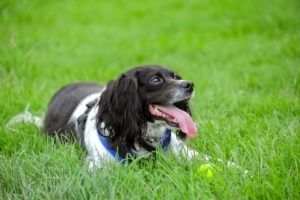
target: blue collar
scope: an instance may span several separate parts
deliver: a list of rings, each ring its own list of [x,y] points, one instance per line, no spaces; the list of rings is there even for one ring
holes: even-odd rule
[[[126,159],[125,159],[121,156],[114,150],[110,147],[105,138],[98,130],[98,133],[99,139],[102,144],[105,148],[113,157],[118,159],[121,164],[124,164],[126,161]],[[162,137],[160,141],[160,144],[164,152],[167,152],[170,144],[171,136],[171,131],[170,129],[166,129],[165,133]],[[134,151],[130,153],[132,153],[133,157],[138,157],[138,154]]]

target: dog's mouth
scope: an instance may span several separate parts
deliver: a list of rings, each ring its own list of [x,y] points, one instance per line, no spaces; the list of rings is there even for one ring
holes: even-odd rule
[[[196,136],[197,130],[197,128],[190,115],[186,112],[173,105],[162,105],[150,104],[149,107],[149,111],[153,117],[154,118],[159,120],[163,120],[169,124],[171,126],[175,127],[179,127],[181,131],[187,135],[188,137],[192,137]]]

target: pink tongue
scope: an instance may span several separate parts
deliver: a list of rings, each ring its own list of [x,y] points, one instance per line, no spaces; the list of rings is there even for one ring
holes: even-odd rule
[[[168,105],[164,106],[156,105],[158,108],[158,109],[167,114],[174,117],[177,121],[182,132],[186,133],[188,137],[195,137],[197,132],[197,128],[190,115],[186,112],[172,105]]]

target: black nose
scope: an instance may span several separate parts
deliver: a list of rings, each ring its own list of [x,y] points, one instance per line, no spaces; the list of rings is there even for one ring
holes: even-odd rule
[[[187,90],[188,91],[192,92],[194,88],[194,83],[192,82],[184,81],[186,82],[182,82],[181,85],[181,86]]]

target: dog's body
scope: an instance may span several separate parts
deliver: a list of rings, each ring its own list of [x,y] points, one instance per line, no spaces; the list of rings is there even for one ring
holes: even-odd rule
[[[120,162],[129,157],[146,156],[150,155],[159,148],[168,149],[177,155],[184,153],[190,158],[197,154],[195,151],[188,149],[182,140],[186,135],[192,137],[196,135],[196,129],[189,115],[190,112],[188,102],[193,93],[193,83],[181,80],[181,78],[173,72],[163,67],[153,65],[149,66],[138,67],[128,71],[120,76],[117,80],[110,81],[106,87],[93,83],[77,83],[68,85],[59,90],[53,97],[49,104],[48,109],[44,123],[45,132],[52,136],[56,135],[63,140],[69,139],[73,132],[79,143],[87,150],[89,165],[91,167],[100,167],[103,161],[111,161],[116,160],[115,157],[120,156]]]
[[[51,102],[48,106],[48,111],[45,118],[44,123],[44,127],[45,132],[51,135],[58,133],[60,134],[61,139],[68,139],[71,132],[74,131],[74,124],[68,122],[72,114],[76,108],[79,104],[81,102],[88,96],[96,93],[100,93],[104,87],[95,83],[75,83],[73,84],[67,85],[62,88],[57,92],[55,94],[52,98]]]

